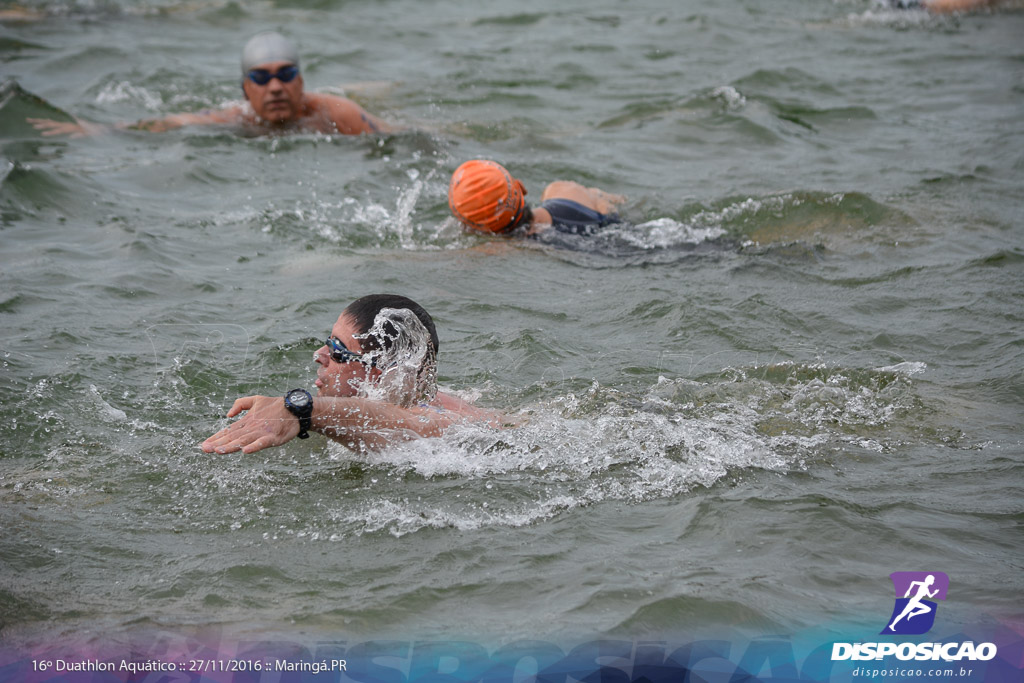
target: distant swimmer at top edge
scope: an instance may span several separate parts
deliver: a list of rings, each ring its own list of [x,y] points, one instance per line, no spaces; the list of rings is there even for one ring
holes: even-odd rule
[[[560,180],[549,183],[543,191],[538,205],[531,207],[525,201],[526,186],[501,165],[491,160],[475,159],[464,163],[457,168],[450,179],[448,200],[451,212],[463,225],[480,232],[507,235],[535,236],[549,230],[575,235],[592,235],[606,226],[622,223],[616,207],[625,201],[625,197],[609,193],[597,188],[584,186],[574,181]]]
[[[336,95],[305,92],[297,49],[287,38],[274,31],[266,31],[253,36],[244,47],[241,58],[242,88],[247,102],[222,109],[169,115],[165,117],[115,125],[116,129],[131,129],[160,132],[193,125],[236,125],[253,134],[276,134],[290,132],[317,132],[327,134],[355,135],[393,132],[393,128],[349,99]],[[81,137],[105,132],[110,127],[78,119],[72,122],[35,118],[28,118],[29,122],[45,136],[66,135],[72,137]]]
[[[1003,0],[888,0],[887,4],[894,9],[922,9],[939,14],[944,14],[970,11],[989,8],[994,8],[1007,3]]]

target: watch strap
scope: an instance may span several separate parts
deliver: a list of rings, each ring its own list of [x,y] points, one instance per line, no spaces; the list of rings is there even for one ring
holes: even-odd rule
[[[313,402],[312,395],[307,391],[303,389],[294,389],[286,394],[284,398],[285,407],[298,419],[299,425],[299,429],[298,438],[303,439],[308,438],[312,423]],[[305,395],[306,401],[304,406],[298,406],[291,402],[291,395],[300,392]]]

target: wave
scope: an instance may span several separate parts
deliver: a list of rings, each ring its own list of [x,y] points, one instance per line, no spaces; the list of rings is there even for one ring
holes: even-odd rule
[[[493,526],[525,526],[577,508],[610,501],[631,504],[683,495],[697,488],[709,488],[762,471],[784,474],[803,471],[843,448],[879,454],[898,446],[922,405],[911,378],[927,370],[923,363],[910,362],[876,369],[841,368],[824,365],[789,364],[731,369],[704,381],[663,378],[641,394],[633,395],[594,383],[583,392],[564,394],[524,408],[513,416],[520,424],[501,431],[468,425],[453,428],[442,438],[413,441],[358,458],[366,486],[360,500],[326,506],[334,534],[315,524],[318,539],[342,538],[347,533],[385,533],[400,536],[427,528],[475,529]],[[331,447],[332,458],[352,458],[340,448]]]
[[[633,504],[682,496],[764,472],[785,476],[827,462],[835,467],[840,453],[882,454],[923,438],[953,448],[940,426],[944,418],[921,397],[915,378],[928,370],[922,362],[908,362],[886,367],[854,368],[818,363],[788,363],[728,368],[700,379],[660,378],[652,385],[631,390],[571,381],[526,388],[519,395],[545,394],[508,413],[510,428],[498,429],[472,424],[455,426],[442,437],[401,443],[377,453],[355,454],[329,441],[321,451],[304,441],[250,456],[211,457],[196,450],[201,431],[214,431],[208,416],[223,413],[211,387],[224,381],[217,372],[200,372],[195,363],[175,363],[153,387],[115,392],[77,373],[39,379],[20,392],[10,387],[5,424],[10,446],[5,456],[25,465],[9,468],[2,495],[12,500],[92,499],[115,485],[128,505],[145,505],[153,522],[213,531],[247,529],[273,537],[280,534],[333,542],[355,535],[382,533],[399,536],[425,529],[469,529],[528,526],[574,509],[606,502]],[[195,426],[167,423],[185,407],[194,415]],[[6,363],[21,362],[7,353]],[[484,389],[484,402],[495,389]]]
[[[35,138],[39,135],[26,119],[32,117],[47,118],[65,121],[74,121],[72,117],[40,97],[23,89],[15,79],[9,78],[0,83],[0,139]]]
[[[360,251],[398,248],[409,252],[466,249],[499,240],[518,247],[544,250],[558,258],[592,267],[612,267],[673,262],[696,255],[712,255],[800,242],[827,246],[850,241],[871,241],[877,237],[875,228],[900,229],[916,224],[909,215],[862,193],[797,190],[768,195],[728,197],[706,204],[694,204],[668,210],[642,206],[642,199],[623,209],[624,223],[611,225],[594,235],[572,235],[549,229],[530,239],[483,236],[465,230],[448,215],[446,196],[447,175],[441,167],[422,171],[408,167],[407,181],[390,204],[349,194],[337,201],[313,197],[300,198],[292,207],[226,213],[219,220],[226,222],[251,222],[264,231],[295,235],[305,233],[343,248]]]

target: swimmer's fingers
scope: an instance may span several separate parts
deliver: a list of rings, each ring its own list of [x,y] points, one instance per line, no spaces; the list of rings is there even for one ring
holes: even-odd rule
[[[80,127],[75,123],[58,121],[49,119],[31,118],[25,119],[37,130],[41,132],[43,136],[68,135],[73,136]]]
[[[265,448],[281,445],[282,442],[280,442],[270,435],[264,436],[242,447],[242,453],[249,454],[254,453]]]
[[[208,438],[199,445],[203,451],[209,453],[215,452],[222,453],[227,453],[237,451],[243,446],[245,442],[239,440],[240,430],[245,427],[240,420],[221,430]]]
[[[225,454],[241,451],[247,454],[269,447],[281,445],[291,440],[298,431],[297,421],[292,415],[285,419],[263,420],[251,420],[247,416],[207,439],[201,445],[203,452]]]
[[[241,450],[246,453],[252,453],[267,447],[282,445],[295,437],[299,430],[298,420],[285,408],[281,397],[251,396],[236,400],[228,414],[229,418],[245,411],[249,411],[236,422],[210,437],[200,445],[205,452],[229,453]]]
[[[71,122],[37,118],[27,118],[26,121],[39,131],[44,137],[55,136],[67,136],[73,138],[79,138],[94,135],[103,131],[104,127],[98,124],[94,124],[79,120]]]
[[[225,434],[225,429],[209,438],[200,444],[200,448],[207,453],[217,452],[222,454],[237,451],[241,446],[233,443],[233,437]]]

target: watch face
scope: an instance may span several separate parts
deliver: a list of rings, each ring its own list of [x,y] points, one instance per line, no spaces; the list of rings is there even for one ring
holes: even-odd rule
[[[287,398],[290,403],[297,408],[304,408],[311,403],[311,396],[306,392],[302,390],[294,390],[289,392]]]

